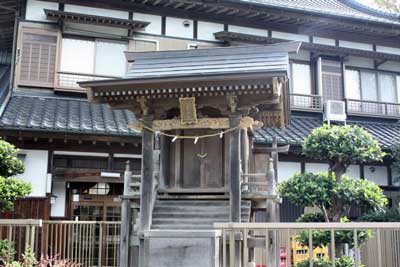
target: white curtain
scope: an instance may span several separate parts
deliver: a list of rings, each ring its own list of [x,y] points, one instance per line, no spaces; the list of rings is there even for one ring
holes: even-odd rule
[[[311,76],[310,65],[306,64],[294,63],[292,65],[292,93],[297,94],[301,94],[310,95],[311,93]]]
[[[96,52],[95,73],[99,75],[120,76],[124,76],[126,72],[126,60],[123,52],[128,50],[128,47],[126,43],[106,41],[102,40],[96,40]]]
[[[94,41],[77,39],[63,38],[62,43],[61,58],[61,62],[60,67],[61,71],[77,73],[93,74],[94,68],[94,52],[95,50]]]
[[[362,95],[362,100],[377,101],[378,99],[376,78],[376,74],[373,72],[362,71],[361,74],[361,81]]]
[[[346,70],[345,75],[345,82],[346,98],[351,99],[357,99],[357,100],[361,98],[361,91],[359,71],[355,70]]]
[[[381,101],[384,102],[388,102],[393,103],[397,102],[396,91],[396,85],[395,76],[390,74],[381,73],[380,75],[379,73],[379,84]]]

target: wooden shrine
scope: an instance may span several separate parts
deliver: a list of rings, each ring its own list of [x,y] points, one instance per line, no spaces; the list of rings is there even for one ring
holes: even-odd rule
[[[146,266],[149,260],[143,260],[152,248],[140,238],[140,234],[152,230],[152,215],[154,206],[160,194],[177,196],[226,195],[229,199],[229,222],[241,222],[242,184],[242,172],[247,173],[249,162],[249,132],[258,127],[284,127],[288,122],[288,53],[296,53],[301,45],[298,41],[274,45],[218,48],[178,51],[145,52],[141,53],[127,52],[126,56],[130,67],[126,76],[122,79],[79,83],[87,88],[90,101],[108,103],[114,108],[132,110],[137,119],[130,127],[142,132],[142,168],[139,223],[136,227],[140,241],[140,266]],[[130,239],[126,238],[121,245],[121,266],[131,266],[129,248]],[[126,204],[121,235],[131,235],[133,231],[128,204]],[[129,203],[129,198],[123,200]],[[213,263],[208,266],[217,266]],[[192,224],[190,230],[195,228]]]

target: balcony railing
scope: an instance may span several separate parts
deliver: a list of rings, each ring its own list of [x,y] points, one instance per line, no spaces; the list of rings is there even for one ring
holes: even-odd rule
[[[119,78],[121,77],[113,76],[102,75],[88,74],[81,73],[65,72],[57,72],[57,77],[55,87],[56,90],[65,91],[82,92],[86,92],[84,88],[80,87],[77,82],[88,81],[100,80],[111,79]]]
[[[393,117],[395,118],[400,117],[400,104],[396,103],[381,102],[373,101],[362,100],[350,99],[346,99],[347,111],[349,114],[364,115],[384,117]]]
[[[352,239],[342,252],[354,260],[355,266],[376,267],[400,266],[400,223],[215,223],[215,229],[222,231],[221,239],[222,253],[222,267],[247,266],[271,266],[276,267],[280,266],[291,267],[297,266],[299,262],[308,261],[307,266],[322,266],[315,263],[320,259],[332,262],[329,266],[336,267],[336,259],[341,255],[336,255],[336,248],[335,243],[339,235],[346,234]],[[317,247],[317,240],[313,240],[317,231],[324,231],[329,238],[329,244],[323,247]],[[306,244],[301,244],[296,238],[300,235],[307,238]],[[361,238],[366,231],[372,235],[368,240]]]
[[[310,111],[322,111],[323,109],[322,101],[322,97],[318,95],[295,94],[294,94],[290,94],[290,103],[291,109],[301,110]]]

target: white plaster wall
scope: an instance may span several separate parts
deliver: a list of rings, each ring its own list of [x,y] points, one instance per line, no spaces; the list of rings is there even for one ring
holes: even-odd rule
[[[133,14],[133,20],[143,21],[150,22],[150,24],[144,29],[139,31],[142,32],[152,34],[156,34],[161,35],[161,31],[162,25],[161,27],[162,21],[162,17],[157,15],[146,14],[135,12]]]
[[[347,41],[339,40],[339,46],[343,47],[356,49],[363,50],[373,51],[373,45],[371,44],[362,43]]]
[[[359,57],[349,56],[347,60],[345,61],[345,65],[348,66],[358,67],[365,68],[374,68],[374,61],[371,59],[367,58],[363,58]]]
[[[193,37],[193,21],[191,20],[178,18],[168,17],[166,19],[166,35],[169,36],[179,37],[184,38],[188,38],[192,39]],[[185,21],[189,21],[190,25],[186,28],[183,23]]]
[[[358,165],[350,165],[347,170],[346,175],[350,177],[351,178],[355,179],[359,179],[360,177],[360,166]]]
[[[314,36],[313,39],[313,43],[327,45],[335,46],[336,42],[335,43],[335,39],[326,38]]]
[[[66,196],[66,182],[64,181],[54,181],[53,184],[52,192],[52,196],[56,197],[55,199],[55,203],[51,204],[51,216],[54,217],[63,217],[65,216]]]
[[[297,162],[285,162],[279,161],[278,164],[278,182],[281,182],[286,180],[292,176],[297,173],[301,173],[301,163]]]
[[[264,36],[268,36],[268,30],[262,29],[253,28],[240,26],[233,25],[229,25],[228,28],[229,31],[234,32],[246,34],[257,35]]]
[[[23,174],[17,175],[18,179],[28,182],[32,185],[32,193],[28,196],[37,197],[42,197],[46,196],[47,178],[48,155],[48,151],[44,150],[20,150],[19,154],[24,154],[26,155],[24,159],[25,172]]]
[[[306,163],[305,166],[305,171],[308,172],[316,173],[327,172],[329,167],[328,164],[320,163]]]
[[[388,181],[387,170],[386,166],[375,166],[367,165],[365,166],[364,167],[364,175],[365,179],[376,183],[378,185],[388,185]],[[372,167],[375,170],[373,171],[372,172]]]
[[[276,31],[272,31],[272,37],[275,38],[283,39],[288,40],[300,41],[305,42],[309,42],[309,36],[306,35],[289,33]]]
[[[34,0],[27,0],[26,11],[26,17],[25,15],[26,20],[39,21],[48,21],[45,16],[44,9],[58,10],[58,3],[49,2]]]
[[[391,47],[381,46],[377,45],[376,47],[376,51],[379,52],[388,53],[393,54],[400,55],[400,48],[395,48]]]
[[[84,14],[102,16],[117,18],[124,19],[128,19],[129,17],[129,12],[125,11],[114,10],[110,9],[106,9],[90,7],[74,5],[66,4],[64,8],[65,13],[66,12],[71,12]]]
[[[224,26],[223,24],[215,23],[210,22],[198,21],[198,35],[197,37],[199,40],[216,41],[215,36],[214,38],[214,33],[219,32],[224,30]]]
[[[381,70],[385,70],[389,71],[400,72],[400,62],[389,61],[387,62],[386,62],[380,65],[379,68]]]

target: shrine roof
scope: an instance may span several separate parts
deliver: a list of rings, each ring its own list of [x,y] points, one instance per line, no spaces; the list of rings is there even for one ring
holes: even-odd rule
[[[182,76],[189,76],[223,74],[235,74],[261,72],[286,72],[288,61],[287,54],[292,52],[297,53],[300,47],[300,42],[289,42],[279,45],[264,45],[233,47],[213,48],[169,51],[147,52],[138,53],[132,52],[126,52],[127,61],[134,63],[126,74],[126,78],[140,78]]]
[[[138,86],[146,86],[146,90],[157,89],[162,89],[167,86],[165,82],[169,85],[180,82],[195,82],[213,80],[225,81],[228,77],[241,77],[257,75],[267,78],[287,75],[288,69],[288,53],[297,53],[302,42],[287,42],[278,44],[215,48],[171,51],[141,52],[126,52],[126,58],[131,65],[125,77],[121,79],[115,79],[81,82],[79,86],[90,88],[89,93],[89,97],[103,96],[102,94],[97,94],[96,89],[109,91],[113,89],[122,90],[136,90]]]
[[[297,116],[291,116],[290,123],[285,129],[280,129],[275,127],[259,129],[255,131],[255,139],[257,144],[271,144],[275,136],[279,144],[301,145],[304,139],[308,136],[312,129],[319,127],[323,124],[322,118]],[[353,125],[353,124],[361,126],[376,138],[377,138],[381,146],[387,148],[400,142],[400,123],[396,121],[391,123],[385,122],[354,120],[348,120],[347,124]]]

